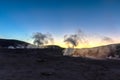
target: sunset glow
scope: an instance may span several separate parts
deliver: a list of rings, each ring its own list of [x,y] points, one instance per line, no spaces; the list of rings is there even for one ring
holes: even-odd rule
[[[44,33],[42,34],[50,33],[54,39],[54,44],[63,47],[68,47],[64,41],[64,36],[67,35],[69,36],[75,34],[79,29],[82,31],[80,35],[80,39],[85,38],[85,40],[87,40],[89,44],[85,42],[77,44],[76,48],[90,47],[94,47],[113,43],[119,43],[120,38],[119,34],[120,34],[120,9],[119,0],[110,0],[112,1],[106,0],[29,0],[1,0],[0,3],[0,12],[1,10],[0,19],[0,38],[16,39],[26,41],[32,43],[33,43],[33,41],[32,37],[33,33],[37,32]]]

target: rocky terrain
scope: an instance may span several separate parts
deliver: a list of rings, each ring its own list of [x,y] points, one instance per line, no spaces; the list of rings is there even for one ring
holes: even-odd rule
[[[68,48],[64,50],[64,54],[63,55],[73,56],[78,57],[83,57],[87,58],[85,57],[90,58],[99,59],[114,58],[120,58],[120,44],[111,44],[107,45],[101,46],[90,48],[83,48],[79,49],[73,48]]]
[[[120,61],[118,60],[106,59],[102,60],[86,59],[88,58],[74,57],[62,56],[62,53],[63,49],[53,49],[47,48],[45,49],[0,49],[0,80],[120,80]]]

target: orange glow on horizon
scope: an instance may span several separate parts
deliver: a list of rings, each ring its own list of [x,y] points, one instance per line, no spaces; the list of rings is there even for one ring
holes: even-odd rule
[[[88,43],[90,44],[79,43],[79,45],[74,48],[89,48],[101,46],[106,45],[118,43],[120,43],[120,41],[118,40],[114,41],[116,42],[110,43],[106,43],[100,42],[97,40],[93,40],[92,42],[92,40]],[[64,48],[68,48],[68,45],[65,43],[64,42],[62,39],[59,39],[59,41],[57,40],[54,41],[54,44],[46,44],[49,45],[57,45]],[[33,41],[32,40],[29,41],[32,45]]]
[[[89,48],[101,46],[112,44],[120,43],[119,41],[118,41],[111,43],[105,43],[97,41],[93,41],[89,42],[88,46],[87,44],[79,43],[79,45],[74,48]],[[60,46],[64,48],[68,48],[67,44],[63,42],[58,41],[54,43],[56,44],[54,45],[56,45]]]

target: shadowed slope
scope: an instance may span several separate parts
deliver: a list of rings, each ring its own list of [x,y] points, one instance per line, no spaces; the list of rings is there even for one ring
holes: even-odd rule
[[[3,48],[7,48],[12,47],[16,48],[21,47],[19,48],[23,47],[26,48],[30,43],[25,42],[23,41],[11,39],[0,39],[0,47]]]

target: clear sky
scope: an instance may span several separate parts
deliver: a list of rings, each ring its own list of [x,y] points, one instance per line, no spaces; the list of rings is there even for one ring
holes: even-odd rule
[[[100,35],[104,36],[108,36],[115,39],[119,42],[120,30],[120,0],[0,0],[0,38],[11,38],[23,40],[28,41],[32,40],[31,39],[31,37],[34,32],[39,32],[46,33],[48,32],[52,34],[58,44],[63,44],[61,43],[65,34],[73,33],[79,29],[81,29],[87,34]]]

